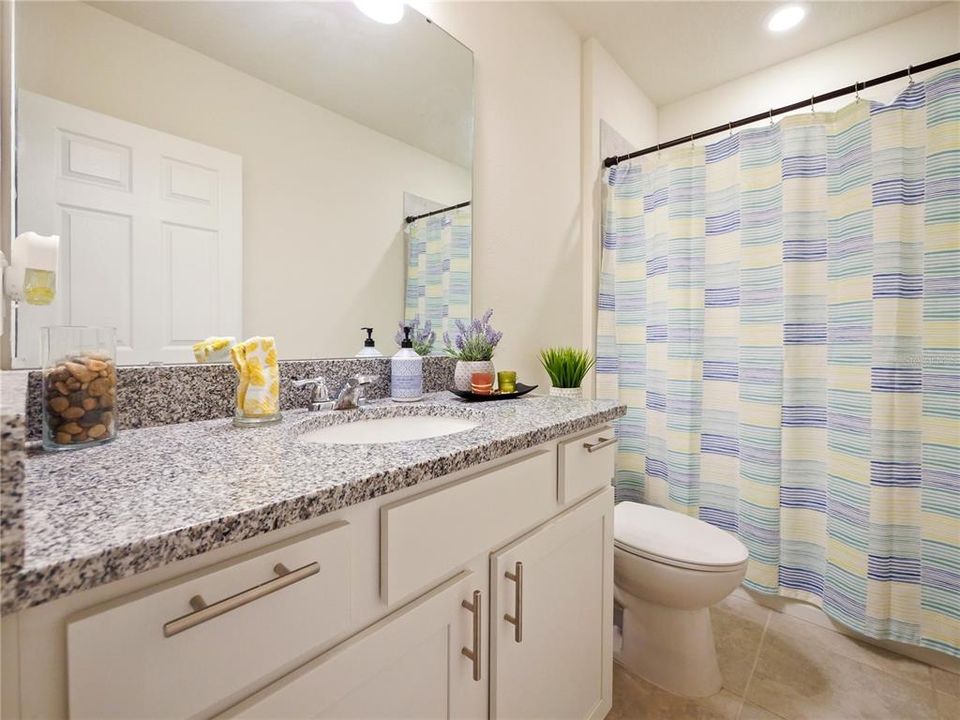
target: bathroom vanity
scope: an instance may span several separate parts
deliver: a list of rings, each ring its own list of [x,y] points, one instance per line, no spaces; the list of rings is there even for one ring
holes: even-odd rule
[[[624,412],[615,402],[540,397],[467,406],[445,393],[406,407],[379,401],[352,412],[288,412],[279,426],[236,429],[225,419],[127,431],[113,444],[80,452],[29,456],[23,492],[24,567],[6,593],[2,666],[4,717],[136,718],[147,717],[373,718],[384,717],[603,718],[611,708],[614,436],[608,423]],[[406,442],[349,444],[311,441],[324,426],[400,416],[412,422],[451,417],[471,429]]]

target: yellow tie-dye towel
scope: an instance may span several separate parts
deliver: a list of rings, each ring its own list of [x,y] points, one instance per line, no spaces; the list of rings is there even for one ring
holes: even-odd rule
[[[236,406],[239,413],[248,417],[260,417],[274,415],[279,411],[279,372],[274,337],[253,337],[232,347],[230,352],[232,361],[239,375],[236,399]]]
[[[235,337],[217,337],[213,336],[194,344],[192,347],[195,358],[198,363],[224,362],[231,359],[231,348],[236,342]]]

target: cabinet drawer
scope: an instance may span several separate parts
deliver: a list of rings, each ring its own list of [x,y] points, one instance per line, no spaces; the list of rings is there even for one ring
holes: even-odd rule
[[[494,469],[383,507],[381,511],[381,594],[386,603],[391,604],[429,586],[457,569],[478,555],[533,526],[554,512],[556,505],[556,464],[553,449],[545,449]]]
[[[185,717],[197,714],[241,691],[249,692],[251,683],[295,660],[301,660],[320,644],[348,630],[350,615],[350,526],[339,521],[312,533],[147,591],[93,609],[68,623],[67,636],[70,717],[79,718]]]
[[[218,716],[217,720],[232,718],[279,720],[367,718],[419,718],[479,717],[485,708],[485,685],[472,680],[472,661],[462,654],[461,647],[472,646],[471,614],[462,604],[473,599],[471,592],[478,587],[471,572],[464,571],[445,583],[369,626]]]
[[[614,430],[609,426],[604,426],[560,443],[558,449],[558,498],[561,504],[567,504],[609,484],[614,475],[615,462],[617,445]]]

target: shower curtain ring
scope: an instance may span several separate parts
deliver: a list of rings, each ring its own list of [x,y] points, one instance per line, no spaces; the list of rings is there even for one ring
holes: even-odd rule
[[[859,90],[860,86],[859,82],[855,80],[855,100],[859,103],[861,99]]]
[[[660,157],[660,152],[661,146],[659,142],[656,146],[657,152],[658,157]]]
[[[815,94],[811,96],[811,103],[810,105],[811,113],[815,112],[814,104],[815,98]]]
[[[690,136],[690,146],[692,150],[694,147],[694,136],[692,133]]]
[[[912,74],[912,65],[908,65],[908,84],[913,86],[914,82]]]
[[[769,111],[769,123],[772,128],[773,125],[773,111],[772,107]]]
[[[728,121],[728,133],[731,138],[732,136],[732,121]]]

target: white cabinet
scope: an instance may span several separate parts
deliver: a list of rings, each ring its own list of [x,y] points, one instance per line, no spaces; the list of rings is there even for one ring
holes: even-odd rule
[[[602,720],[611,707],[613,580],[613,445],[608,428],[599,427],[549,442],[481,467],[463,468],[448,477],[336,511],[232,551],[222,548],[194,561],[188,572],[166,567],[16,614],[18,697],[15,717],[128,718],[462,718]]]
[[[491,681],[490,717],[502,719],[603,718],[611,707],[612,577],[613,489],[604,489],[503,549],[491,557]]]
[[[342,521],[328,524],[317,531],[240,558],[115,604],[107,603],[71,619],[67,626],[68,675],[70,718],[81,719],[184,717],[209,714],[209,708],[231,695],[246,696],[263,676],[286,665],[292,668],[316,654],[324,643],[350,630],[351,607],[350,578],[351,525]]]
[[[377,719],[479,718],[487,716],[484,635],[485,579],[467,570],[326,652],[224,714],[223,718],[284,718]],[[464,649],[476,654],[476,676],[474,659],[462,653]]]
[[[556,512],[556,454],[544,448],[476,476],[471,476],[433,491],[422,493],[381,507],[381,595],[390,605],[399,599],[424,590],[450,574],[451,570],[464,565],[494,547],[532,527]]]

